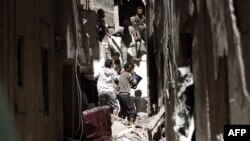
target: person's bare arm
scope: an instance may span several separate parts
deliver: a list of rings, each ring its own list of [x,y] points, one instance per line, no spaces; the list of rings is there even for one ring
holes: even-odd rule
[[[120,28],[115,32],[110,35],[117,36],[121,36],[122,30],[122,28]]]
[[[135,22],[135,17],[131,17],[130,20],[133,27],[136,28],[138,25],[136,21]]]
[[[107,28],[115,28],[115,26],[113,25],[107,25]]]

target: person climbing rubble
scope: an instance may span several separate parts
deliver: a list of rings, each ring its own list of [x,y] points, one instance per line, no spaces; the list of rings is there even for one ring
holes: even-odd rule
[[[136,115],[136,111],[134,105],[130,96],[130,92],[131,86],[133,87],[137,85],[137,83],[135,79],[135,73],[134,73],[132,65],[130,63],[126,63],[124,66],[124,72],[122,72],[120,76],[118,85],[119,87],[119,93],[117,96],[118,99],[121,107],[121,112],[126,116],[127,116],[129,123],[128,121],[128,126],[133,125],[135,121]]]
[[[121,67],[120,54],[119,52],[114,52],[112,56],[114,66],[115,70],[119,69]]]
[[[111,35],[116,36],[120,36],[122,38],[121,43],[121,50],[122,62],[122,66],[128,62],[131,62],[129,61],[128,60],[128,55],[127,57],[128,51],[128,49],[131,48],[132,50],[132,57],[133,59],[136,58],[136,49],[132,47],[136,46],[135,45],[135,41],[137,38],[137,34],[135,30],[131,25],[130,27],[130,22],[128,20],[124,20],[123,23],[123,27],[120,27],[119,30],[108,36],[111,37]]]
[[[100,72],[98,77],[97,86],[98,93],[99,103],[101,106],[108,105],[110,105],[113,111],[113,114],[116,116],[119,110],[119,105],[117,100],[116,97],[117,85],[116,87],[115,81],[118,81],[119,77],[119,76],[112,68],[112,61],[111,59],[107,59],[105,62],[105,65]]]
[[[135,93],[135,97],[133,97],[133,101],[135,105],[137,114],[137,118],[140,120],[145,119],[147,116],[147,101],[146,99],[141,97],[142,95],[142,94],[141,90],[136,90]]]

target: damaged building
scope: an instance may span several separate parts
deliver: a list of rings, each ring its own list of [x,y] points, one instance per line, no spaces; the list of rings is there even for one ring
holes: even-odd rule
[[[194,105],[193,113],[195,126],[195,137],[196,141],[223,140],[223,132],[225,124],[249,124],[250,115],[249,112],[250,105],[249,96],[249,59],[246,57],[249,52],[248,42],[249,40],[248,36],[249,20],[246,8],[250,6],[248,1],[232,1],[234,0],[225,1],[205,0],[207,1],[193,0],[183,1],[177,0],[155,1],[147,0],[147,7],[148,43],[148,61],[150,102],[158,107],[165,106],[166,110],[165,115],[165,122],[166,138],[169,140],[176,140],[177,136],[173,129],[175,125],[173,118],[173,113],[179,109],[178,104],[179,99],[178,95],[180,91],[178,79],[179,77],[179,68],[189,66],[193,75],[194,87],[193,89]]]
[[[250,27],[250,20],[247,15],[247,10],[250,4],[247,0],[238,1],[234,0],[221,1],[211,0],[188,0],[184,1],[178,0],[24,0],[1,0],[0,5],[0,116],[0,140],[7,141],[54,141],[87,140],[88,130],[84,127],[101,127],[108,136],[113,136],[113,140],[149,140],[162,141],[166,140],[173,141],[180,140],[195,141],[223,141],[224,124],[250,124],[250,69],[250,61],[247,56],[250,51],[248,44],[250,37],[248,31]],[[148,101],[148,118],[135,122],[135,128],[128,128],[125,120],[106,113],[109,111],[103,108],[98,109],[98,96],[95,76],[106,58],[107,49],[110,45],[107,37],[102,45],[98,41],[98,35],[96,31],[96,11],[101,7],[106,13],[105,21],[115,27],[109,29],[110,33],[116,31],[124,20],[128,19],[135,14],[135,10],[138,6],[143,8],[143,13],[146,17],[147,33],[145,59],[145,68],[137,71],[145,71],[142,82],[143,94]],[[103,117],[106,121],[92,124],[87,118],[99,121]],[[97,116],[100,109],[107,112],[101,116]],[[96,128],[93,132],[100,132]]]

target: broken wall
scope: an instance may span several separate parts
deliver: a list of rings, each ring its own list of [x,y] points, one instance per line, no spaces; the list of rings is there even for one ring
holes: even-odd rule
[[[174,110],[174,106],[176,89],[175,88],[176,84],[175,80],[177,72],[177,68],[175,54],[175,50],[174,45],[177,45],[173,37],[177,34],[172,34],[173,30],[176,33],[173,28],[179,26],[173,26],[174,21],[173,13],[173,7],[169,1],[160,1],[156,3],[155,1],[147,1],[147,23],[148,29],[147,33],[148,35],[147,39],[148,41],[147,48],[148,58],[149,90],[151,113],[159,112],[158,111],[160,107],[165,106],[165,126],[166,136],[168,140],[174,140],[176,139],[172,128],[168,128],[173,126],[172,117]]]
[[[249,86],[247,74],[248,70],[246,66],[248,60],[244,56],[248,50],[245,44],[245,34],[239,30],[241,28],[240,21],[248,21],[247,16],[243,17],[244,10],[238,7],[239,3],[231,0],[222,2],[212,1],[208,1],[204,2],[198,1],[195,3],[198,17],[196,25],[197,25],[195,33],[195,42],[193,48],[193,60],[197,60],[192,64],[194,65],[195,83],[195,93],[196,99],[195,105],[207,104],[204,108],[198,108],[202,106],[196,106],[196,128],[201,130],[197,130],[197,139],[202,140],[215,140],[217,136],[223,133],[223,125],[228,123],[231,124],[250,124],[249,115],[249,94],[247,88]],[[197,123],[205,123],[200,120],[202,117],[206,117],[207,123],[202,125]],[[247,3],[240,3],[241,6],[249,4]],[[207,111],[203,114],[197,114],[202,112]],[[237,13],[238,9],[241,13]],[[205,93],[206,98],[203,97]],[[204,100],[201,100],[202,96]]]
[[[163,106],[160,101],[165,101],[166,111],[166,133],[168,140],[175,140],[171,119],[174,109],[176,98],[176,91],[178,91],[177,78],[177,68],[184,66],[191,66],[194,77],[194,82],[195,86],[194,93],[195,108],[194,111],[196,131],[196,140],[217,140],[223,132],[223,128],[224,124],[249,124],[249,109],[250,105],[249,96],[249,59],[246,57],[249,52],[248,44],[249,40],[248,36],[249,20],[246,8],[250,3],[245,1],[241,2],[231,0],[227,1],[210,1],[190,0],[184,2],[180,0],[174,1],[170,0],[157,2],[148,0],[147,4],[148,41],[148,54],[149,84],[151,103],[157,103],[158,106]]]

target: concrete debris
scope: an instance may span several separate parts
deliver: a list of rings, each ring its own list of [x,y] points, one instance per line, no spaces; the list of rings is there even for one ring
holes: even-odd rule
[[[138,115],[137,116],[136,120],[138,121],[142,121],[147,118],[148,118],[148,114],[147,113],[140,112],[136,114]]]
[[[148,137],[148,133],[146,129],[145,128],[143,129],[141,125],[134,123],[136,124],[131,127],[126,127],[126,122],[125,120],[123,121],[114,121],[112,127],[112,137],[113,141],[144,141],[149,140]],[[116,118],[114,119],[118,119],[120,118]]]
[[[179,141],[192,141],[193,134],[195,129],[194,124],[194,120],[193,116],[192,116],[189,126],[188,130],[187,131],[187,136],[186,136],[179,134],[178,135],[179,137]]]
[[[114,121],[112,125],[112,136],[116,136],[121,132],[122,132],[128,128],[122,123],[118,121]]]
[[[117,121],[123,124],[124,125],[128,124],[127,123],[127,121],[126,120],[112,114],[111,117],[111,121],[113,125],[115,121]]]
[[[166,108],[162,107],[158,114],[151,117],[145,116],[145,114],[142,115],[143,118],[137,118],[136,122],[135,123],[132,127],[128,127],[126,126],[127,122],[126,120],[113,115],[111,116],[112,118],[112,137],[113,141],[142,141],[153,140],[153,137],[160,131],[160,134],[162,134],[162,130],[160,130],[159,129],[164,123],[164,117],[165,109]],[[162,141],[164,141],[164,138],[161,138]]]
[[[178,84],[179,88],[178,93],[178,98],[180,98],[184,93],[184,92],[188,86],[193,85],[193,75],[190,71],[190,67],[182,67],[178,69],[179,75],[179,80]]]
[[[178,86],[178,93],[175,108],[174,114],[173,115],[174,127],[173,127],[175,132],[177,133],[179,140],[184,141],[190,141],[194,130],[194,122],[192,121],[193,117],[193,110],[194,96],[194,92],[193,75],[190,70],[190,67],[181,67],[183,68],[178,68],[179,73]]]
[[[135,123],[132,127],[128,127],[126,126],[127,122],[126,120],[113,115],[111,116],[112,118],[112,139],[115,141],[145,141],[150,140],[153,138],[148,136],[151,135],[149,136],[154,136],[158,130],[158,127],[163,124],[164,124],[164,116],[165,111],[164,106],[158,113],[157,115],[150,117],[143,115],[143,118],[137,118],[136,122]]]

